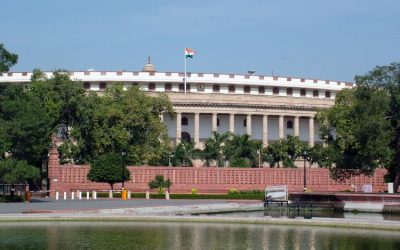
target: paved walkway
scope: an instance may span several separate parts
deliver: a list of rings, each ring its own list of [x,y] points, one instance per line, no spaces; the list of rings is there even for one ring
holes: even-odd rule
[[[218,204],[226,208],[230,206],[239,206],[236,204],[258,204],[262,207],[262,202],[258,201],[246,201],[214,200],[172,200],[152,199],[148,200],[144,199],[132,199],[128,200],[114,199],[80,200],[61,200],[57,201],[49,199],[36,199],[29,203],[0,203],[0,214],[36,213],[58,213],[91,212],[116,209],[129,209],[133,211],[132,209],[147,208],[152,208],[155,210],[159,210],[164,207],[174,207],[179,210],[180,207],[185,207],[186,209],[195,208],[202,205],[214,205],[215,210]]]

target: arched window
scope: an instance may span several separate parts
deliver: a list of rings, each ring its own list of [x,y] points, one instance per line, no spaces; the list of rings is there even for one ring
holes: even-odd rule
[[[150,91],[154,91],[155,89],[155,84],[153,83],[149,83],[148,86],[148,90]]]
[[[306,89],[300,89],[300,96],[306,96]]]
[[[292,96],[293,94],[293,89],[291,88],[287,88],[286,91],[287,96]]]
[[[279,87],[273,87],[273,95],[279,95]]]
[[[191,137],[189,133],[184,131],[185,132],[181,132],[181,138],[182,142],[186,142],[190,143],[191,141]]]
[[[260,94],[264,94],[265,92],[265,87],[263,86],[259,86],[258,89],[258,93]]]
[[[331,92],[329,91],[325,91],[325,97],[327,98],[331,98]]]
[[[244,93],[250,93],[251,89],[250,86],[244,86]]]
[[[233,85],[229,85],[228,89],[229,91],[229,93],[234,93],[235,91],[235,86]]]
[[[313,97],[318,97],[319,95],[319,91],[317,90],[313,90]]]
[[[218,84],[214,84],[213,87],[213,92],[219,92],[220,90],[220,86]]]
[[[186,126],[188,125],[188,118],[186,117],[182,117],[181,120],[181,125]]]
[[[172,89],[172,85],[170,83],[166,83],[164,87],[164,90],[167,91],[171,91]]]
[[[290,119],[288,122],[287,120],[287,129],[293,129],[293,123]]]
[[[107,85],[105,82],[100,82],[99,87],[101,89],[106,89]]]
[[[91,86],[90,82],[84,82],[84,86],[83,84],[84,89],[88,90],[88,88],[89,90]]]

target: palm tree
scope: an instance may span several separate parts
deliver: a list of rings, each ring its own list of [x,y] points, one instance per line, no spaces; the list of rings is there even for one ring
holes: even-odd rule
[[[257,151],[260,147],[260,142],[254,142],[251,140],[249,135],[245,134],[243,135],[234,135],[231,139],[226,142],[224,149],[224,153],[225,157],[229,162],[232,167],[253,167],[257,166]]]
[[[218,134],[220,133],[214,131],[212,137],[206,140],[204,149],[203,149],[202,153],[202,157],[205,161],[206,166],[210,166],[214,161],[218,167],[224,166],[225,161],[224,158],[224,154],[223,152],[225,144],[232,136],[232,133],[228,132],[222,134]]]
[[[176,147],[173,160],[174,166],[193,166],[193,159],[197,159],[200,158],[201,150],[197,149],[195,149],[194,144],[195,143],[183,141]]]

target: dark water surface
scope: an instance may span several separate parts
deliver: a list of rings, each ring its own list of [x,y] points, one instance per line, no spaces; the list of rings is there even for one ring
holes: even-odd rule
[[[27,223],[0,223],[0,249],[325,249],[400,249],[400,232],[369,230],[314,227],[260,225],[222,224],[191,223],[123,222],[32,222]]]

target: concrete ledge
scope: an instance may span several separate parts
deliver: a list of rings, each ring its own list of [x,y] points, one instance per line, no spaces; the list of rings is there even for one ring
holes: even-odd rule
[[[363,203],[350,202],[346,202],[344,206],[344,211],[352,211],[367,212],[371,212],[382,213],[384,210],[384,204],[382,203],[367,203],[363,202]]]

